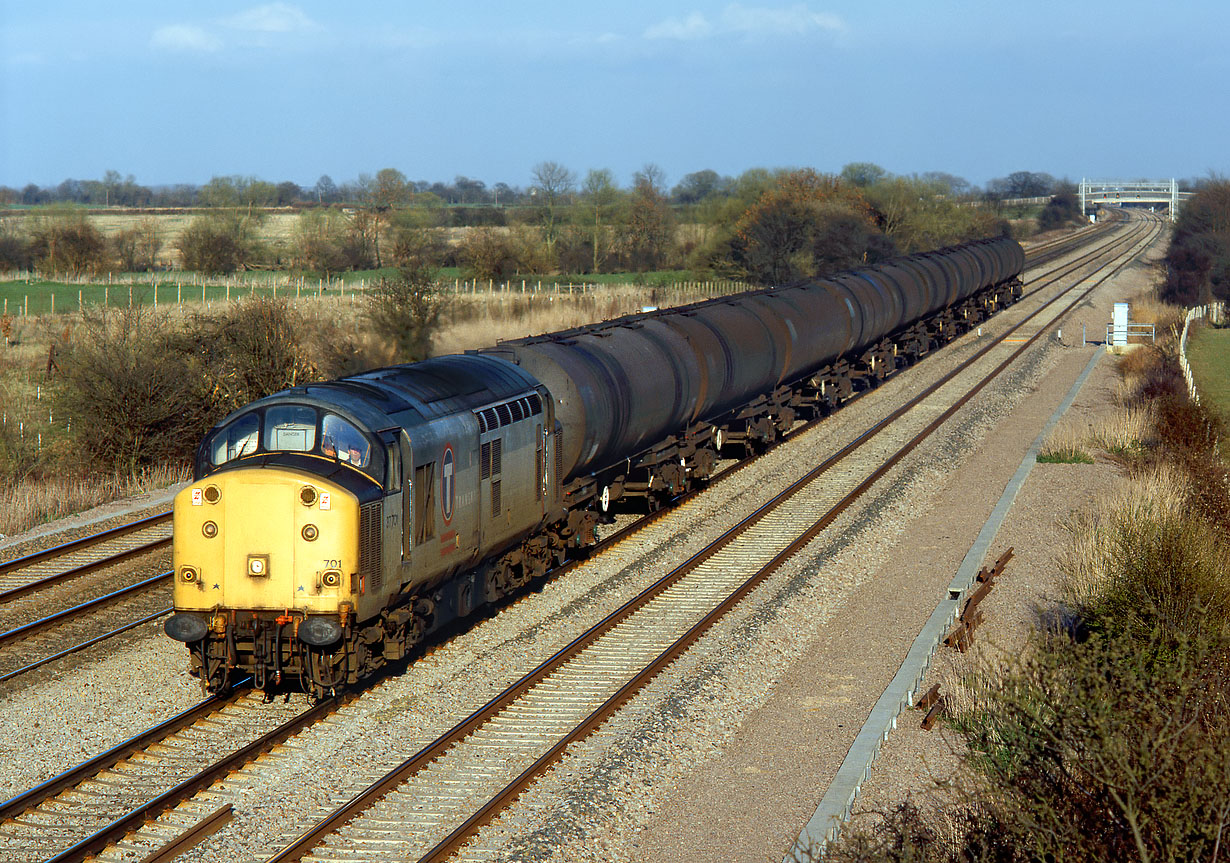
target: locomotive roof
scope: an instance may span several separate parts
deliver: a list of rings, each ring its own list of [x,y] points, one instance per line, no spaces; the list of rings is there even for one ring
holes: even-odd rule
[[[290,388],[247,405],[224,419],[220,425],[253,408],[275,403],[295,402],[336,408],[372,430],[388,427],[390,415],[413,411],[425,420],[468,410],[522,394],[538,385],[535,379],[516,365],[499,358],[473,354],[443,356],[418,362],[377,369],[340,379]]]

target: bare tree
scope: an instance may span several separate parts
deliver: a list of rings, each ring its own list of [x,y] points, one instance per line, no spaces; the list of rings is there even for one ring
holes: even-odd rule
[[[666,175],[663,169],[655,163],[646,163],[646,164],[633,175],[633,188],[647,187],[657,195],[666,195]]]
[[[620,192],[609,169],[591,169],[586,176],[582,190],[585,205],[584,216],[592,247],[592,272],[599,272],[602,264],[610,249],[610,234],[615,210],[619,202]]]
[[[531,193],[545,210],[543,217],[545,232],[545,241],[549,247],[553,245],[557,234],[557,221],[559,208],[569,201],[574,191],[577,176],[566,167],[554,161],[545,161],[533,166],[532,173],[534,184]]]

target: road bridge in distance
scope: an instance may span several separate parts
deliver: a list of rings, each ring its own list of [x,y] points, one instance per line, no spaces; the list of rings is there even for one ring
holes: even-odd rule
[[[1174,178],[1167,180],[1094,180],[1082,179],[1079,189],[1082,211],[1087,214],[1099,206],[1149,206],[1154,210],[1160,205],[1165,207],[1172,221],[1179,211],[1182,201],[1191,196],[1190,192],[1179,192],[1177,182]]]

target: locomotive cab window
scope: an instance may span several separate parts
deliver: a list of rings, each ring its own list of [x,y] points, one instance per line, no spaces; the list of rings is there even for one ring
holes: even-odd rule
[[[313,408],[294,405],[280,405],[268,408],[265,416],[264,431],[264,439],[265,449],[269,451],[308,452],[315,448],[317,413]]]
[[[346,420],[336,415],[326,413],[322,425],[322,438],[321,451],[324,456],[348,463],[357,468],[367,468],[371,458],[371,445],[365,436],[353,425]]]
[[[254,412],[240,417],[216,433],[211,442],[209,449],[212,463],[217,466],[246,455],[254,454],[257,450],[260,420],[258,414]]]

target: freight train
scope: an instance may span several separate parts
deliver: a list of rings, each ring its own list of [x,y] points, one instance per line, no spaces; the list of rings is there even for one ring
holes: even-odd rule
[[[758,452],[799,420],[823,415],[857,392],[871,387],[1020,298],[1024,253],[1016,241],[996,238],[906,257],[828,277],[623,318],[287,390],[254,402],[223,419],[198,446],[193,482],[174,502],[174,612],[165,633],[189,646],[191,668],[210,692],[225,688],[242,672],[265,690],[300,686],[316,698],[369,676],[388,662],[403,658],[433,632],[511,594],[597,542],[597,528],[620,506],[654,510],[710,477],[722,452]]]

